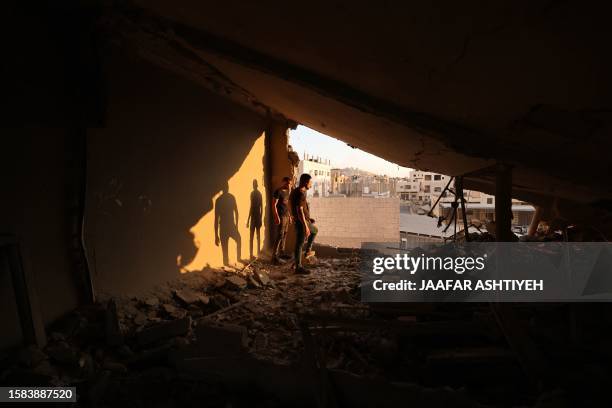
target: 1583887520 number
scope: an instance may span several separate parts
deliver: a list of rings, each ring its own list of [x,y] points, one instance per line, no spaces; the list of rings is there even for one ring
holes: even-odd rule
[[[5,401],[72,401],[76,401],[75,387],[59,387],[55,388],[33,387],[14,388],[8,387],[0,387],[4,391],[0,393],[0,402]]]

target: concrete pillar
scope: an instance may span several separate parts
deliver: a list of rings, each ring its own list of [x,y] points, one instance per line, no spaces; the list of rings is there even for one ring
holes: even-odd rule
[[[527,235],[532,236],[536,234],[539,224],[542,219],[543,209],[541,206],[535,206],[535,211],[528,230]]]
[[[266,197],[267,201],[267,213],[265,216],[266,229],[267,233],[264,242],[264,251],[268,252],[271,248],[275,238],[277,231],[272,215],[272,197],[273,193],[281,184],[283,176],[292,176],[293,172],[292,164],[288,156],[288,126],[286,122],[272,121],[266,131],[266,179],[268,196]]]
[[[500,163],[496,167],[495,203],[495,232],[496,240],[502,242],[508,242],[512,241],[512,233],[511,229],[512,215],[512,170],[511,166]]]
[[[462,219],[464,230],[465,241],[468,242],[470,241],[468,224],[466,210],[464,193],[463,184],[463,176],[456,176],[455,179],[455,191],[460,201],[460,206],[462,215]]]

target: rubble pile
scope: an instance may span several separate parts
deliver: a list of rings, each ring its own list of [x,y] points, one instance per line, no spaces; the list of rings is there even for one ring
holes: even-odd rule
[[[196,326],[204,321],[216,324],[228,323],[244,329],[246,350],[254,356],[279,364],[291,364],[298,361],[301,338],[297,316],[306,313],[330,312],[348,310],[348,306],[358,304],[358,286],[357,259],[334,259],[326,261],[310,260],[317,263],[310,276],[293,276],[289,267],[280,267],[257,261],[242,269],[226,267],[218,270],[208,268],[203,271],[185,274],[175,281],[158,288],[143,296],[106,298],[101,296],[97,304],[76,310],[53,325],[48,332],[48,344],[42,349],[31,346],[13,354],[0,355],[0,383],[7,384],[62,386],[78,385],[95,401],[112,388],[117,392],[123,388],[118,384],[132,383],[131,390],[138,390],[140,385],[157,380],[164,384],[177,380],[178,373],[172,370],[169,358],[171,351],[184,348],[196,341]],[[184,386],[183,381],[176,381],[177,386]]]
[[[48,344],[42,349],[30,347],[0,357],[0,384],[77,386],[84,406],[184,407],[200,406],[203,400],[207,406],[278,406],[278,400],[262,391],[244,393],[239,389],[228,390],[224,384],[195,376],[177,364],[177,358],[190,362],[202,352],[208,355],[194,365],[204,372],[212,368],[216,358],[223,370],[249,374],[248,361],[260,362],[278,377],[279,385],[291,373],[319,378],[321,369],[333,377],[337,388],[348,379],[356,383],[348,387],[364,387],[372,381],[378,381],[380,392],[393,394],[392,384],[409,384],[416,399],[426,395],[496,405],[536,405],[539,396],[553,395],[564,400],[573,397],[566,392],[550,394],[551,390],[540,391],[531,378],[533,367],[526,365],[511,345],[524,340],[522,332],[512,325],[500,330],[498,313],[489,305],[425,303],[399,304],[365,304],[360,302],[360,257],[351,254],[341,258],[310,259],[310,275],[293,275],[289,265],[275,265],[258,260],[241,269],[228,268],[189,273],[143,296],[103,298],[97,304],[79,309],[57,322],[48,331]],[[606,349],[601,342],[602,327],[593,332],[581,327],[580,335],[596,346],[589,355],[582,351],[573,356],[566,355],[568,339],[578,336],[576,327],[568,329],[567,315],[576,319],[576,311],[568,305],[550,305],[519,309],[517,317],[548,360],[556,363],[555,370],[573,363],[576,374],[585,358],[596,368],[598,364],[596,353]],[[570,382],[555,382],[571,390],[571,381],[580,382],[581,375],[577,373]],[[601,381],[609,381],[609,375],[600,374]]]

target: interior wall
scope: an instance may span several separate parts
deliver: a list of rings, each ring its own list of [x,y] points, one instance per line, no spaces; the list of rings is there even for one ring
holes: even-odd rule
[[[0,235],[16,236],[22,255],[24,268],[29,274],[37,292],[44,323],[50,323],[78,305],[79,298],[75,275],[68,248],[69,236],[69,218],[68,209],[70,172],[69,167],[71,151],[66,130],[34,127],[17,129],[4,129],[5,136],[0,142],[0,184],[2,188],[2,198],[0,202]],[[1,347],[13,344],[21,340],[21,331],[17,320],[14,295],[8,269],[1,266],[0,271],[0,296],[3,306],[0,310],[0,319],[3,323]]]
[[[241,239],[242,259],[249,257],[249,230],[246,225],[250,210],[254,179],[262,196],[262,213],[265,214],[266,194],[264,179],[264,132],[267,122],[261,117],[163,69],[115,51],[105,61],[108,85],[108,102],[107,121],[103,128],[89,130],[88,196],[86,236],[95,288],[98,292],[121,293],[137,293],[174,278],[181,273],[201,269],[209,265],[218,268],[223,262],[221,246],[216,246],[214,229],[215,207],[225,230],[229,231],[234,223],[232,199],[218,201],[225,185],[229,183],[229,192],[234,198],[238,214],[237,231]],[[229,263],[236,263],[237,257],[235,240],[229,239]],[[260,231],[262,244],[266,229],[263,225]]]

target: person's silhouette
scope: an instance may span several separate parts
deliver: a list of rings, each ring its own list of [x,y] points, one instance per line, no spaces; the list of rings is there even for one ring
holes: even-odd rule
[[[214,221],[215,235],[215,243],[218,247],[221,244],[223,256],[223,264],[229,267],[228,246],[230,237],[236,242],[237,248],[237,261],[241,262],[241,237],[237,228],[239,216],[235,197],[229,193],[229,186],[227,182],[224,186],[222,195],[217,198],[214,205],[215,217]]]
[[[261,192],[258,189],[258,183],[255,178],[253,181],[253,190],[250,196],[250,207],[249,216],[247,220],[247,228],[250,228],[250,240],[249,247],[251,260],[253,257],[253,244],[254,234],[256,231],[257,237],[257,254],[259,257],[261,248],[260,231],[262,224],[262,205],[263,201]]]

